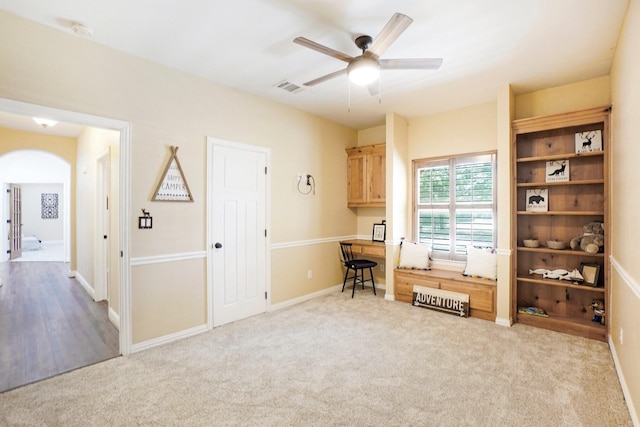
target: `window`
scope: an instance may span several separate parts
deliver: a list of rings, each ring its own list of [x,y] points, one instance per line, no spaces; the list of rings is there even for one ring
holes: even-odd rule
[[[414,231],[416,241],[432,245],[432,257],[439,259],[462,260],[466,259],[466,248],[468,244],[485,247],[495,247],[496,233],[495,154],[477,154],[434,160],[414,160],[415,204]]]

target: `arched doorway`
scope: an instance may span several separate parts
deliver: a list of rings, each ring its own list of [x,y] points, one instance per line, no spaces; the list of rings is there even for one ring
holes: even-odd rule
[[[61,261],[70,262],[71,184],[70,180],[71,166],[68,162],[54,154],[38,150],[16,150],[0,156],[0,183],[3,187],[0,196],[0,225],[2,236],[9,236],[10,232],[9,225],[9,195],[7,191],[9,184],[19,184],[22,188],[23,220],[21,226],[27,245],[23,245],[23,250],[42,249],[42,240],[49,243],[60,242],[62,247],[60,260],[57,253],[48,261]],[[8,240],[3,238],[0,247],[0,261],[8,261],[10,257]],[[38,198],[40,198],[40,212],[38,212]],[[34,257],[35,261],[45,257]],[[34,239],[40,244],[35,244]]]

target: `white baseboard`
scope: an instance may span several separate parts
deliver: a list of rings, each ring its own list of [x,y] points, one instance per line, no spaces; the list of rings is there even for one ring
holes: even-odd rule
[[[271,305],[268,311],[273,311],[277,310],[298,304],[320,296],[327,295],[334,292],[342,289],[343,284],[339,284],[329,288],[309,294],[296,298],[279,303]],[[386,290],[385,285],[376,285],[376,291],[381,290]],[[371,284],[365,284],[365,288],[372,288]]]
[[[611,335],[609,335],[608,342],[616,370],[621,386],[626,403],[629,410],[632,421],[634,426],[640,427],[640,419],[633,404],[627,383],[624,376],[623,372],[620,368],[620,363],[616,351],[613,339]]]
[[[109,306],[108,311],[108,317],[112,324],[119,330],[120,328],[119,322],[120,322],[119,314],[117,313]]]
[[[88,282],[80,273],[74,272],[75,279],[79,281],[79,282],[85,290],[91,297],[95,302],[95,292],[94,290]]]
[[[331,293],[342,288],[342,284],[339,284],[326,289],[309,294],[296,298],[279,303],[270,305],[269,311],[273,311],[277,310],[298,304],[320,296],[326,295]]]
[[[393,294],[385,293],[385,300],[391,301],[395,301],[395,298]]]
[[[146,341],[139,343],[133,345],[131,349],[131,353],[134,353],[146,350],[155,347],[166,344],[186,338],[197,335],[201,333],[206,332],[208,329],[206,323],[205,324],[175,333],[167,335]]]

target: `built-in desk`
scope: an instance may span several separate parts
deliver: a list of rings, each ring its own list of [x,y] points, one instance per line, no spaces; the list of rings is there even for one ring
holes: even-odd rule
[[[352,251],[355,256],[368,256],[381,258],[385,258],[386,250],[384,242],[378,242],[369,240],[359,239],[353,239],[351,240],[344,240],[343,243],[348,243],[352,244]]]

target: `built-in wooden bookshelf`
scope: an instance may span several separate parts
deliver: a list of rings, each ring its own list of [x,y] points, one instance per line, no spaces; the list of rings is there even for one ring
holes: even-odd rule
[[[513,312],[515,321],[534,326],[607,341],[607,316],[609,309],[609,243],[606,232],[609,228],[608,183],[609,179],[608,154],[610,149],[609,106],[570,113],[517,120],[512,123],[513,160],[512,165],[513,218],[512,225],[513,269]],[[583,225],[595,221],[603,222],[605,231],[604,251],[592,254],[568,246],[570,239],[583,234]],[[541,274],[530,274],[531,269],[581,271],[583,264],[599,266],[599,286],[595,287],[576,281],[543,278]],[[593,301],[602,301],[605,308],[604,323],[596,321],[592,305]],[[523,307],[536,307],[544,311],[547,317],[518,312]],[[549,165],[562,165],[561,178],[554,175],[555,181],[550,181]],[[567,249],[549,249],[545,243],[552,240],[566,242]],[[524,239],[539,240],[540,247],[524,247]],[[547,197],[537,198],[538,204],[527,198],[533,192]]]

